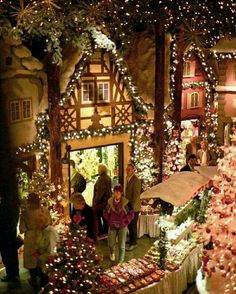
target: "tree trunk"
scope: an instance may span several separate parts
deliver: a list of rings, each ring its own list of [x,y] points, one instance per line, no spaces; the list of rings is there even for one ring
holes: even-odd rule
[[[50,141],[50,157],[51,177],[51,181],[55,184],[60,183],[62,177],[61,154],[61,140],[60,117],[60,109],[59,102],[60,98],[59,77],[59,66],[55,65],[48,61],[47,75],[48,73],[48,89],[49,111],[49,119]]]
[[[164,140],[164,106],[165,84],[165,33],[164,26],[158,22],[155,26],[155,49],[156,47],[155,54],[155,97],[154,120],[154,133],[157,145],[154,149],[154,159],[158,162],[159,170],[158,179],[158,183],[162,182],[163,164]]]

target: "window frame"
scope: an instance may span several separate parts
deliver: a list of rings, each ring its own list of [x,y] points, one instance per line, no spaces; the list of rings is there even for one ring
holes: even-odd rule
[[[191,75],[191,62],[189,61],[184,61],[183,72],[183,76],[186,77],[190,77]],[[188,69],[188,71],[186,70]],[[187,67],[188,65],[188,68]]]
[[[98,81],[97,84],[97,103],[109,103],[110,101],[110,85],[109,81]],[[103,98],[101,101],[99,98],[99,89],[100,91],[99,86],[102,85],[103,85],[102,94]],[[107,99],[104,99],[104,92],[107,91]],[[105,84],[107,87],[107,89],[104,89]]]
[[[33,116],[33,113],[32,98],[30,97],[26,98],[13,99],[9,101],[9,112],[10,122],[13,123],[21,122],[23,121],[32,120]],[[26,117],[24,117],[23,111],[24,113],[23,103],[25,102],[29,102],[30,106],[30,116]],[[14,104],[18,104],[19,108],[19,119],[13,119],[13,115],[12,106]]]
[[[187,109],[192,109],[201,107],[201,96],[199,92],[193,92],[188,94]],[[196,102],[196,98],[197,100],[197,104],[194,102]],[[195,101],[192,100],[195,99]],[[194,103],[192,103],[193,101]]]
[[[91,104],[95,102],[95,85],[94,81],[83,81],[81,85],[81,94],[83,95],[81,95],[82,104]],[[85,93],[84,95],[85,89],[84,91],[85,86],[89,86],[88,87],[92,86],[92,100],[84,100]],[[88,93],[90,94],[90,89],[88,89]]]
[[[19,99],[13,99],[15,100],[10,100],[9,105],[10,119],[11,123],[20,122],[21,120],[21,104]],[[12,106],[14,104],[18,104],[19,109],[18,113],[19,111],[19,119],[13,119],[13,115]]]
[[[27,120],[32,119],[33,112],[32,109],[32,99],[30,98],[24,98],[23,100],[22,98],[21,104],[22,108],[21,112],[22,116],[22,119],[23,121]],[[23,106],[24,102],[29,102],[30,104],[30,116],[24,117],[24,108]]]

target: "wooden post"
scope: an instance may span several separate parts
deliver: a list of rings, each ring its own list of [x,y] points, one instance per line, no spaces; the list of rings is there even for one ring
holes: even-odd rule
[[[173,94],[174,96],[174,105],[173,120],[174,120],[177,127],[181,127],[181,116],[182,96],[182,91],[183,71],[183,66],[184,62],[183,59],[184,53],[188,45],[188,43],[184,42],[184,33],[182,25],[179,29],[178,33],[177,46],[177,62],[175,80],[175,89]]]
[[[158,183],[162,182],[163,164],[164,140],[164,105],[165,83],[165,30],[163,25],[160,21],[155,24],[155,84],[155,97],[154,120],[154,131],[156,143],[156,148],[154,148],[154,157],[155,161],[157,161],[159,166]]]
[[[55,65],[48,61],[48,72],[47,70],[48,78],[48,89],[49,111],[49,119],[50,141],[50,155],[51,177],[51,181],[55,184],[59,183],[62,178],[61,154],[61,141],[60,118],[60,109],[59,102],[60,98],[59,77],[59,66]]]
[[[173,95],[174,95],[174,106],[173,119],[176,125],[176,126],[180,127],[181,125],[181,116],[182,96],[182,90],[183,70],[183,58],[184,52],[182,46],[180,46],[176,45],[178,46],[177,53],[177,63],[175,81],[175,87]]]

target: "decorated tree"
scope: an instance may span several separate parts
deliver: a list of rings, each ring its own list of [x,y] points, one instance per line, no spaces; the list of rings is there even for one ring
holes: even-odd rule
[[[87,293],[89,294],[96,293],[98,288],[98,275],[101,270],[98,264],[100,258],[95,253],[95,246],[88,243],[86,243],[86,232],[82,229],[74,229],[66,231],[57,247],[57,253],[49,258],[48,263],[46,266],[46,271],[49,277],[49,286],[45,289],[45,293]]]
[[[137,130],[135,131],[131,141],[132,145],[131,155],[131,159],[134,163],[136,167],[137,171],[137,175],[138,175],[142,182],[142,189],[145,190],[156,184],[157,179],[158,169],[157,165],[155,162],[153,154],[153,144],[156,144],[153,141],[153,131],[151,125],[147,123],[137,128]]]
[[[217,289],[218,293],[235,293],[236,289],[236,217],[236,202],[235,200],[236,190],[236,132],[234,129],[233,142],[233,146],[224,146],[224,158],[219,160],[219,164],[218,166],[220,173],[216,180],[218,188],[213,195],[210,206],[207,212],[206,217],[207,217],[206,224],[201,227],[203,230],[205,239],[209,242],[207,248],[208,250],[204,251],[202,269],[204,274],[210,282],[210,287]]]
[[[184,160],[184,156],[181,144],[180,136],[179,134],[180,130],[178,128],[174,128],[172,132],[172,136],[167,144],[165,151],[164,158],[164,175],[163,173],[164,179],[168,177],[172,174],[179,171],[182,166],[183,166]]]

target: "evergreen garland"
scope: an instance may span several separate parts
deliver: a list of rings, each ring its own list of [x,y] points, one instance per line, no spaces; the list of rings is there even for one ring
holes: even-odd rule
[[[175,224],[178,226],[185,221],[190,217],[192,219],[196,219],[198,216],[198,212],[200,208],[201,202],[199,199],[194,199],[191,204],[191,205],[185,208],[176,216],[175,220]]]
[[[166,234],[166,229],[165,227],[161,227],[160,230],[160,238],[158,243],[159,259],[158,266],[159,264],[160,268],[164,270],[165,268],[165,263],[167,252],[167,246],[166,246],[168,242]]]
[[[206,191],[205,189],[202,197],[201,202],[201,203],[198,215],[196,220],[200,223],[204,223],[206,221],[206,217],[205,215],[209,205],[211,198],[212,194],[207,188]]]

